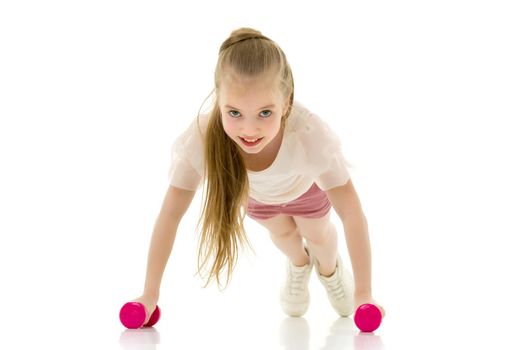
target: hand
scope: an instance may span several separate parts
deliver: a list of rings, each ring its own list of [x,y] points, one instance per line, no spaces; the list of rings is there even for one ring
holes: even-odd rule
[[[144,305],[146,309],[147,313],[147,317],[144,323],[145,325],[149,320],[151,316],[157,305],[157,304],[159,297],[155,295],[143,294],[143,295],[131,301],[136,302],[138,302]]]
[[[376,306],[380,309],[383,318],[384,318],[386,314],[384,308],[380,305],[372,298],[371,294],[365,293],[355,293],[354,296],[354,314],[358,307],[364,304],[372,304]]]

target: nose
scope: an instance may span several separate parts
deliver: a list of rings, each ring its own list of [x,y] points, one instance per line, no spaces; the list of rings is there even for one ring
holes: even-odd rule
[[[258,121],[247,120],[242,126],[242,131],[244,135],[249,136],[256,136],[260,134],[259,129],[257,122]]]

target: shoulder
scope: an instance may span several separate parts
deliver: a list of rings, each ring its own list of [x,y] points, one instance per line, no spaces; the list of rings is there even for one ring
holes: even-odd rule
[[[187,121],[183,131],[179,134],[178,139],[183,139],[188,146],[195,146],[195,142],[203,142],[204,138],[209,122],[209,114],[200,114],[190,119],[192,120]]]
[[[339,137],[321,117],[298,102],[297,106],[294,102],[294,108],[291,115],[291,133],[295,143],[294,150],[304,155],[304,160],[313,166],[317,164],[324,164],[326,161],[340,152],[341,141]]]
[[[290,117],[290,132],[295,133],[298,141],[312,146],[319,146],[321,142],[328,143],[337,142],[338,138],[326,122],[317,114],[313,112],[300,103],[298,102],[294,104]]]
[[[290,115],[288,119],[286,128],[288,132],[293,133],[300,133],[305,131],[305,127],[307,122],[310,117],[311,112],[301,103],[297,101],[294,101]]]
[[[184,156],[194,162],[198,162],[198,161],[203,153],[205,136],[209,120],[210,119],[208,114],[200,114],[189,119],[185,121],[185,124],[181,123],[183,125],[182,130],[176,137],[172,145],[172,149],[171,150],[173,157],[180,156]]]
[[[209,124],[210,116],[209,112],[205,114],[200,114],[194,119],[193,123],[198,129],[197,131],[201,133],[204,138],[205,133]]]

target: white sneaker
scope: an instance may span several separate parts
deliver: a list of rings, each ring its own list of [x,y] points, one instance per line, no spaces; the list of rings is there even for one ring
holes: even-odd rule
[[[313,265],[313,261],[311,256],[307,247],[304,248],[309,256],[309,264],[300,267],[294,266],[288,258],[286,264],[286,279],[284,284],[281,289],[280,295],[282,308],[284,312],[290,316],[299,317],[303,315],[307,310],[309,306],[310,296],[309,297],[308,285]]]
[[[346,317],[352,314],[354,306],[354,291],[355,289],[353,277],[343,264],[339,253],[337,257],[336,269],[333,275],[329,277],[323,276],[319,273],[319,263],[317,259],[313,257],[316,272],[319,279],[325,288],[330,302],[335,311],[342,317]]]

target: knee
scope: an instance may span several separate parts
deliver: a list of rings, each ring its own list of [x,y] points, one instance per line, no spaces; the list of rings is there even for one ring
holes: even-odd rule
[[[330,222],[324,229],[317,232],[308,233],[307,235],[301,235],[311,243],[315,245],[324,245],[330,242],[334,239],[336,239],[336,231],[334,225]]]

